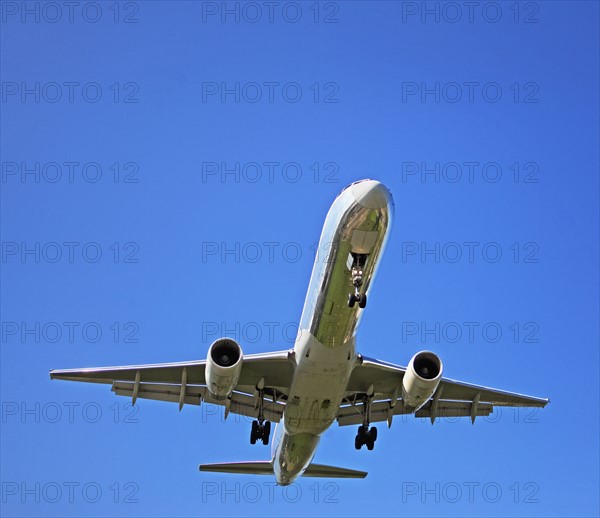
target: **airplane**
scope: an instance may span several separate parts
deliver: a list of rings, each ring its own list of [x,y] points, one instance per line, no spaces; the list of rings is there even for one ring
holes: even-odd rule
[[[391,192],[379,181],[365,179],[350,184],[337,196],[328,213],[322,231],[294,346],[289,350],[244,356],[240,345],[231,338],[219,338],[209,347],[206,360],[50,371],[51,379],[111,384],[114,394],[130,397],[133,405],[140,398],[178,403],[180,412],[185,404],[199,405],[204,402],[224,406],[225,418],[230,413],[253,417],[249,442],[268,445],[272,422],[277,423],[272,444],[271,460],[203,464],[198,467],[202,472],[273,475],[279,485],[290,485],[300,476],[350,478],[364,478],[368,474],[364,471],[312,463],[320,438],[336,420],[340,426],[359,425],[354,444],[358,451],[364,446],[372,451],[377,438],[377,428],[370,423],[386,421],[390,428],[394,416],[406,414],[430,418],[432,425],[438,417],[465,416],[475,422],[476,417],[489,415],[495,406],[544,407],[550,400],[470,384],[442,377],[442,360],[432,351],[417,352],[405,367],[363,356],[356,350],[356,336],[390,232],[394,211]]]

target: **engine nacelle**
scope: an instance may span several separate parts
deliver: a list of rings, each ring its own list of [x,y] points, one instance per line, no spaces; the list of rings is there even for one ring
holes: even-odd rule
[[[402,396],[405,406],[414,413],[423,406],[433,395],[442,377],[443,366],[439,357],[431,351],[422,351],[414,355],[408,365],[402,384]]]
[[[215,341],[209,348],[205,376],[208,390],[215,399],[223,399],[227,397],[231,394],[238,382],[241,371],[243,354],[242,349],[236,341],[228,338],[222,338]]]

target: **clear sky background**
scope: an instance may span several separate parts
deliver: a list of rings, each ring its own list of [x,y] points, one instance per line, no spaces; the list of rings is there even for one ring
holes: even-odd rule
[[[1,465],[2,516],[350,516],[597,516],[599,512],[598,157],[599,13],[598,2],[504,2],[468,7],[460,3],[367,2],[237,3],[189,2],[83,2],[71,8],[59,2],[2,2],[1,34],[2,234]],[[357,340],[361,353],[405,365],[416,351],[428,348],[442,356],[448,377],[552,399],[544,411],[499,411],[473,425],[467,419],[430,422],[398,417],[389,431],[382,423],[374,452],[353,449],[355,428],[333,426],[323,437],[314,461],[370,471],[365,481],[303,479],[285,492],[270,479],[198,473],[198,463],[270,458],[270,448],[249,444],[250,422],[232,416],[224,423],[219,410],[140,400],[135,410],[107,386],[49,381],[49,369],[203,359],[211,342],[223,333],[238,339],[246,354],[291,348],[324,218],[333,199],[346,184],[365,177],[381,180],[392,190],[396,208],[395,224]]]

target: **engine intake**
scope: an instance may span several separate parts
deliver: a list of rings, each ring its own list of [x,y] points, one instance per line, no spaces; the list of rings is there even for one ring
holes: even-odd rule
[[[402,396],[404,404],[411,412],[415,412],[421,408],[433,395],[442,377],[443,367],[441,360],[437,355],[429,351],[421,351],[413,356],[410,361],[403,379],[402,386]]]
[[[236,341],[228,338],[222,338],[215,341],[209,348],[205,375],[208,390],[215,399],[223,399],[227,397],[231,394],[238,382],[241,371],[243,354],[242,349]]]

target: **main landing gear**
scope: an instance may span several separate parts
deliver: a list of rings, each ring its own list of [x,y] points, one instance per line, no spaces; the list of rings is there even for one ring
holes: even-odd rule
[[[373,450],[375,442],[377,438],[377,427],[370,427],[369,424],[372,397],[366,396],[365,395],[363,407],[363,424],[358,427],[358,432],[355,438],[355,446],[356,450],[360,450],[364,444],[366,445],[368,450]]]
[[[354,293],[350,293],[348,297],[348,306],[352,308],[357,301],[360,309],[365,309],[367,302],[367,297],[366,293],[361,294],[360,289],[363,284],[363,270],[365,263],[366,265],[367,254],[353,254],[353,262],[351,270],[351,277],[354,288]]]
[[[265,421],[264,414],[264,385],[260,385],[261,389],[257,387],[258,420],[254,420],[252,423],[250,438],[250,443],[255,444],[260,439],[264,445],[268,445],[269,441],[271,426],[271,421]]]
[[[256,420],[255,419],[252,423],[250,438],[251,444],[256,444],[257,440],[261,440],[264,445],[268,445],[269,441],[270,434],[271,422],[263,420],[263,424]]]
[[[368,450],[373,450],[375,442],[377,438],[377,428],[372,426],[369,430],[369,426],[360,425],[358,429],[358,432],[355,438],[355,449],[360,450],[363,445],[366,445]]]

